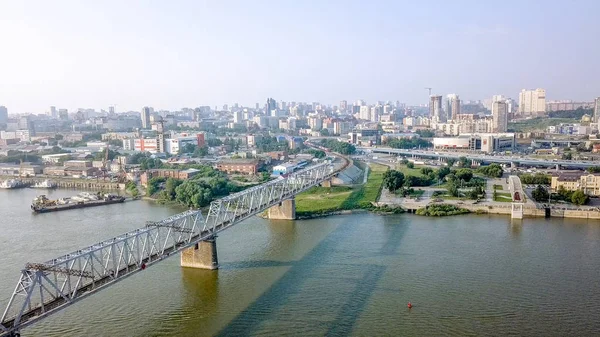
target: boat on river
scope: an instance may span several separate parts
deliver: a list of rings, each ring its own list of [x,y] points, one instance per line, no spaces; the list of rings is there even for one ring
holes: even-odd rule
[[[58,184],[50,180],[46,179],[47,180],[39,181],[30,186],[33,188],[50,189],[56,188]]]
[[[0,188],[3,189],[13,189],[22,188],[26,186],[21,180],[15,179],[10,179],[0,182]]]
[[[31,206],[32,211],[36,213],[42,213],[89,207],[93,207],[125,202],[126,198],[118,195],[108,193],[104,194],[100,193],[95,193],[83,192],[78,195],[72,197],[62,198],[55,200],[48,199],[46,195],[41,195],[33,199]]]

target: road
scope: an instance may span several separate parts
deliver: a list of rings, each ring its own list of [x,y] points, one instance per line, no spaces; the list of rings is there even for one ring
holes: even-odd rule
[[[563,167],[583,169],[595,166],[600,166],[600,162],[587,161],[553,160],[543,160],[531,158],[524,158],[517,156],[496,156],[480,154],[453,152],[442,152],[419,150],[396,149],[384,147],[378,147],[374,148],[368,147],[358,147],[357,149],[365,152],[403,155],[408,156],[415,156],[436,159],[440,158],[447,159],[451,158],[456,159],[463,157],[483,163],[493,163],[510,164],[515,162],[521,165],[547,167],[554,167],[557,165]]]

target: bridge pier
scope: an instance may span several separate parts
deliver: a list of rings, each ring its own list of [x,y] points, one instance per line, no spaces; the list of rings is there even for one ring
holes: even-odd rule
[[[325,187],[329,188],[332,187],[332,183],[331,179],[327,179],[329,180],[325,180],[321,183],[321,187]]]
[[[278,220],[294,220],[296,217],[295,198],[285,200],[278,205],[272,206],[268,211],[268,218]]]
[[[216,241],[216,237],[212,237],[214,238],[199,242],[193,247],[186,249],[181,252],[181,266],[191,268],[215,270],[218,269],[218,262]]]
[[[523,219],[523,208],[524,204],[520,202],[513,202],[512,205],[511,215],[511,219]]]

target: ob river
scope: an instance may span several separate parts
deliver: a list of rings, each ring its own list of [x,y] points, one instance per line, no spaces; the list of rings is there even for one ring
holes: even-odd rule
[[[407,214],[386,216],[362,214],[300,221],[270,221],[254,217],[222,233],[217,239],[220,269],[216,271],[181,269],[178,256],[172,257],[24,330],[23,336],[202,336],[219,335],[310,336],[474,336],[478,335],[589,336],[600,333],[600,222],[570,219],[526,219],[520,224],[511,225],[509,217],[472,215],[438,218],[426,218]],[[0,306],[4,307],[26,262],[41,262],[141,226],[148,220],[158,220],[181,211],[142,201],[92,208],[44,214],[32,214],[29,208],[31,199],[41,191],[23,190],[0,190]],[[63,190],[50,192],[51,199],[77,193]],[[409,300],[415,306],[410,310],[405,306]]]

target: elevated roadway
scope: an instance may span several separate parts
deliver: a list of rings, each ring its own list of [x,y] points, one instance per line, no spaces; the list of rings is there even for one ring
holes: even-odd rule
[[[565,168],[569,168],[584,169],[595,166],[600,166],[600,162],[590,161],[553,160],[544,160],[540,159],[505,156],[495,156],[480,154],[464,153],[442,152],[419,150],[398,149],[383,147],[359,147],[358,149],[365,152],[380,153],[400,155],[422,158],[439,159],[457,159],[461,157],[466,157],[467,159],[476,161],[485,164],[495,163],[504,164],[511,164],[516,163],[520,165],[542,167],[552,168],[558,166]]]

